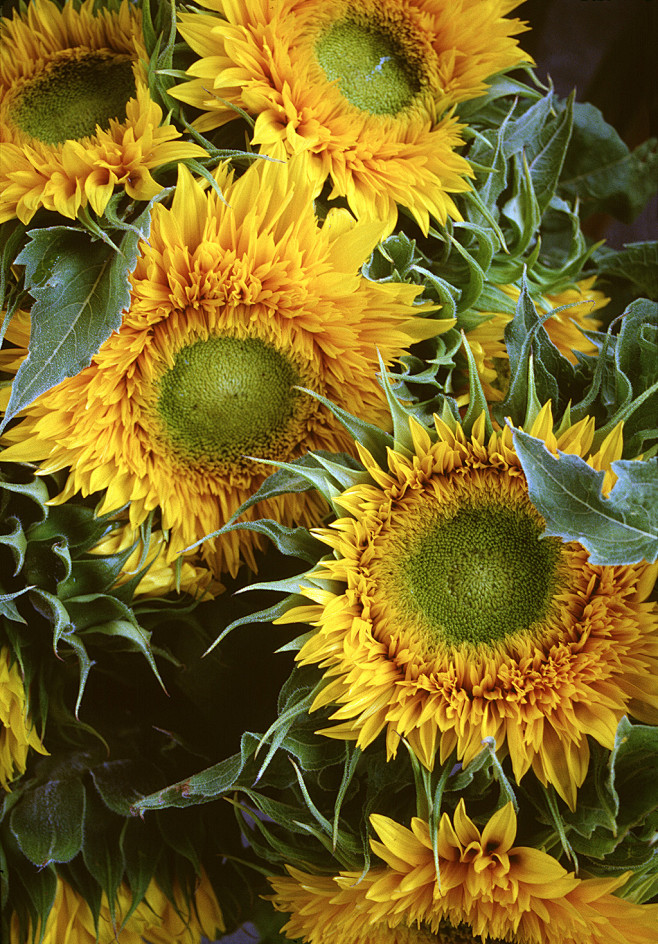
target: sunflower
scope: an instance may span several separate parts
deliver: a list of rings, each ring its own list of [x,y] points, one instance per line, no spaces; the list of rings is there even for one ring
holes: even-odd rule
[[[206,154],[198,145],[179,141],[180,135],[149,96],[144,63],[146,56],[141,30],[141,13],[127,0],[114,10],[96,9],[95,0],[85,0],[79,5],[69,0],[62,9],[50,0],[34,0],[24,12],[15,11],[12,19],[2,19],[0,29],[0,223],[16,217],[27,224],[40,206],[74,219],[80,208],[89,204],[98,215],[102,214],[117,184],[133,199],[149,200],[162,190],[149,171],[166,163]]]
[[[312,533],[335,552],[312,571],[322,589],[305,586],[300,592],[314,603],[292,608],[277,622],[306,622],[317,627],[296,656],[301,665],[320,664],[325,673],[312,707],[339,706],[331,718],[341,723],[319,732],[335,738],[354,739],[362,749],[385,731],[388,757],[393,757],[403,736],[424,766],[431,769],[438,749],[442,764],[456,748],[458,760],[468,764],[489,737],[508,752],[517,782],[531,768],[543,784],[551,783],[572,809],[589,764],[588,735],[611,749],[619,720],[627,711],[642,721],[655,722],[658,708],[658,615],[656,605],[645,602],[656,580],[658,565],[592,566],[582,545],[541,537],[545,522],[532,504],[509,427],[486,438],[483,414],[467,438],[458,423],[452,428],[435,416],[435,436],[411,418],[411,454],[389,450],[387,468],[382,468],[365,448],[358,449],[372,484],[355,484],[333,500],[348,516]],[[529,431],[549,448],[586,457],[590,467],[607,469],[622,453],[621,429],[613,431],[594,455],[589,454],[595,422],[588,417],[555,437],[550,406],[545,404]],[[605,488],[611,488],[613,475],[608,471]]]
[[[25,690],[22,676],[17,663],[12,660],[10,650],[3,646],[0,650],[0,784],[5,790],[9,790],[9,784],[25,771],[28,752],[31,748],[42,754],[47,753],[29,717]]]
[[[593,276],[577,282],[572,286],[559,292],[532,298],[540,315],[546,315],[564,306],[570,306],[551,315],[544,323],[548,336],[563,356],[575,365],[578,361],[576,352],[594,356],[597,352],[596,345],[585,336],[584,331],[597,331],[602,322],[592,317],[592,313],[605,307],[609,300],[602,292],[592,288],[597,278]],[[493,402],[504,399],[509,383],[509,360],[504,338],[505,327],[513,319],[510,312],[477,311],[479,323],[467,332],[467,340],[472,351],[487,400]],[[514,285],[505,285],[498,288],[516,303],[520,295],[520,289]],[[466,393],[459,402],[467,402],[469,397]]]
[[[106,899],[102,901],[97,928],[91,909],[83,897],[66,881],[58,877],[55,899],[45,924],[42,944],[137,944],[197,944],[202,934],[212,938],[225,929],[221,910],[207,875],[203,872],[191,903],[187,904],[177,884],[174,889],[175,903],[168,899],[155,881],[151,882],[143,899],[128,918],[123,917],[129,913],[132,903],[132,896],[127,886],[123,885],[118,888],[114,923]],[[22,937],[19,916],[15,912],[12,916],[9,944],[21,944],[27,937]]]
[[[289,867],[289,877],[272,878],[274,908],[292,916],[282,930],[291,938],[315,944],[461,944],[474,940],[520,944],[646,944],[654,942],[658,905],[637,905],[611,894],[626,882],[628,874],[609,878],[580,879],[569,873],[551,856],[535,848],[514,845],[517,830],[516,815],[510,802],[495,813],[481,832],[467,814],[461,799],[452,819],[444,812],[437,832],[438,875],[427,821],[414,817],[409,830],[385,816],[371,815],[371,821],[381,841],[371,840],[373,850],[387,865],[370,869],[364,876],[359,872],[342,872],[336,877],[310,875]]]
[[[76,492],[107,490],[101,510],[110,512],[130,503],[130,524],[134,529],[159,505],[162,529],[169,532],[167,560],[222,526],[272,471],[269,460],[286,461],[312,449],[354,449],[348,436],[317,400],[295,389],[299,386],[313,389],[371,422],[387,422],[386,398],[376,378],[377,350],[388,364],[414,342],[448,329],[454,322],[424,317],[432,305],[414,305],[418,286],[367,281],[359,272],[382,233],[382,223],[356,223],[347,211],[333,211],[321,229],[314,215],[310,183],[302,159],[288,164],[260,160],[236,181],[222,168],[217,174],[225,199],[197,184],[182,165],[171,209],[155,206],[149,243],[143,243],[132,280],[132,302],[120,329],[106,341],[88,368],[39,397],[5,439],[16,443],[1,454],[2,461],[43,461],[42,473],[72,467],[59,502]],[[242,555],[255,570],[254,538],[243,531],[204,544],[203,554],[216,573],[237,571]],[[300,493],[260,505],[264,513],[284,522],[316,523],[324,506],[316,493]],[[14,318],[7,332],[12,341],[26,335]]]
[[[166,540],[161,531],[153,532],[150,537],[148,551],[144,554],[140,542],[139,532],[125,526],[112,532],[91,548],[89,553],[105,556],[118,554],[133,546],[133,551],[124,564],[116,585],[120,585],[132,579],[138,573],[147,569],[134,590],[134,597],[161,597],[173,592],[189,594],[200,599],[211,599],[223,591],[224,587],[212,575],[209,570],[198,562],[193,554],[183,555],[179,562],[166,562]]]
[[[237,107],[256,117],[253,140],[264,152],[280,158],[307,151],[317,193],[329,176],[333,185],[331,197],[345,196],[355,215],[381,218],[393,230],[399,204],[407,208],[426,235],[431,216],[445,224],[447,217],[462,219],[450,194],[469,190],[470,164],[454,150],[463,144],[460,127],[448,111],[455,103],[483,94],[489,76],[528,60],[512,37],[525,29],[521,22],[503,18],[519,4],[505,0],[323,0],[202,0],[202,4],[220,14],[181,14],[179,30],[200,59],[187,71],[192,79],[169,93],[204,112],[195,124],[202,132],[235,119]]]

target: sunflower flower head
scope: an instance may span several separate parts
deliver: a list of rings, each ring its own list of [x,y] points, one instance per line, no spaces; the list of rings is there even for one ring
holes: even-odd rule
[[[55,899],[43,929],[42,944],[143,944],[144,940],[152,944],[197,944],[202,934],[214,939],[216,934],[225,930],[221,909],[207,875],[203,872],[191,902],[186,902],[177,884],[174,889],[174,902],[167,897],[155,881],[151,881],[142,900],[131,912],[132,896],[130,889],[123,885],[118,888],[114,918],[104,896],[97,922],[87,901],[75,888],[62,878],[58,877]],[[21,928],[18,915],[13,913],[9,944],[16,944],[25,939],[20,936]]]
[[[158,507],[163,531],[169,531],[168,560],[223,526],[272,470],[268,462],[288,461],[311,449],[355,450],[350,438],[322,405],[299,388],[312,389],[371,421],[387,423],[386,397],[376,378],[379,351],[388,365],[414,342],[446,331],[454,322],[426,317],[434,306],[416,302],[419,286],[371,283],[359,272],[383,232],[381,222],[356,223],[347,211],[333,211],[321,227],[313,210],[312,189],[304,156],[287,164],[260,160],[237,180],[223,167],[216,176],[224,197],[200,186],[183,166],[171,208],[155,206],[149,241],[142,243],[132,281],[132,301],[121,326],[96,353],[90,366],[37,399],[5,439],[13,444],[2,453],[2,461],[43,461],[41,472],[71,467],[60,503],[76,492],[106,491],[101,510],[109,513],[130,503],[130,526],[136,528]],[[205,544],[202,552],[215,573],[236,572],[242,559],[255,569],[253,536],[235,531]],[[325,507],[318,495],[306,493],[273,500],[262,512],[286,523],[315,523]],[[18,340],[21,328],[15,317],[7,335]]]
[[[551,341],[563,356],[573,364],[578,362],[578,354],[596,355],[596,346],[587,336],[585,332],[598,330],[601,326],[601,321],[593,317],[593,313],[605,307],[609,300],[602,292],[593,288],[597,277],[588,277],[577,282],[571,287],[534,299],[539,315],[548,316],[543,324]],[[478,323],[467,332],[468,343],[473,354],[484,392],[489,402],[503,401],[509,385],[509,358],[504,339],[505,328],[513,318],[511,312],[497,311],[477,312]],[[519,300],[520,290],[516,285],[500,286],[501,291],[515,303]],[[458,402],[466,402],[469,396],[465,395]]]
[[[121,186],[132,199],[149,200],[162,190],[150,173],[160,165],[206,153],[197,145],[179,141],[180,133],[163,117],[161,109],[149,96],[143,60],[147,59],[141,31],[141,13],[127,0],[114,9],[95,9],[94,0],[76,4],[68,0],[62,9],[50,0],[34,0],[24,13],[15,11],[12,19],[2,19],[0,55],[0,222],[16,217],[27,224],[40,206],[74,219],[80,208],[90,205],[97,214],[102,214],[116,186]]]
[[[173,592],[188,594],[199,599],[211,599],[223,591],[223,586],[214,578],[209,570],[197,561],[191,552],[175,561],[167,561],[167,543],[164,535],[159,531],[151,534],[146,553],[141,544],[139,532],[125,525],[110,533],[90,549],[90,553],[103,556],[120,554],[132,549],[125,561],[116,585],[119,586],[141,575],[133,591],[135,598],[150,597],[162,597]]]
[[[602,944],[613,939],[618,944],[649,944],[654,940],[658,905],[636,905],[612,895],[628,877],[581,879],[566,871],[555,858],[533,847],[515,845],[517,823],[511,802],[493,814],[481,831],[467,814],[461,799],[453,817],[443,814],[436,838],[436,860],[428,822],[414,817],[409,829],[382,815],[374,814],[370,820],[381,840],[371,840],[373,851],[384,861],[385,867],[372,866],[366,873],[342,872],[336,876],[314,876],[289,867],[289,877],[272,878],[274,907],[291,915],[283,930],[291,938],[317,944],[429,944],[433,941],[454,944],[477,940],[494,944],[504,941],[519,944]]]
[[[491,75],[526,60],[513,37],[525,27],[518,21],[504,18],[518,4],[509,2],[390,0],[375,4],[365,0],[274,0],[207,0],[204,4],[220,15],[182,14],[180,31],[200,59],[189,69],[190,80],[170,93],[205,112],[196,124],[200,130],[213,128],[235,118],[235,105],[256,117],[253,141],[264,151],[280,158],[307,151],[317,192],[329,176],[333,185],[331,197],[344,196],[355,214],[385,219],[389,232],[395,224],[398,203],[407,208],[426,234],[431,216],[445,223],[447,217],[461,219],[451,195],[470,189],[466,178],[473,175],[466,160],[454,151],[463,143],[459,126],[447,111],[453,104],[482,94]]]
[[[0,651],[0,785],[8,791],[10,783],[25,771],[28,752],[32,749],[42,754],[47,753],[29,717],[27,702],[23,680],[18,664],[12,661],[10,650],[4,646]]]
[[[291,608],[278,622],[303,621],[315,628],[296,656],[301,665],[320,664],[324,673],[312,709],[333,705],[335,724],[320,733],[354,741],[363,749],[384,732],[389,759],[394,756],[403,737],[423,765],[432,770],[437,753],[442,763],[456,750],[457,759],[467,765],[487,738],[509,756],[517,782],[531,769],[543,784],[551,784],[572,808],[588,768],[590,736],[607,748],[613,747],[617,724],[625,712],[651,723],[658,705],[658,617],[655,604],[646,602],[658,572],[655,565],[593,566],[581,544],[541,535],[546,523],[532,503],[510,427],[486,434],[484,413],[467,436],[461,426],[436,417],[432,433],[410,417],[408,444],[389,451],[381,463],[360,446],[359,453],[371,481],[354,484],[333,500],[346,516],[312,533],[334,552],[315,566],[313,584],[300,589],[313,605]],[[621,456],[621,430],[617,427],[594,453],[590,452],[595,423],[589,417],[554,435],[550,402],[540,412],[529,430],[555,454],[557,449],[583,457],[593,468],[607,470],[606,489],[614,484],[609,462]]]

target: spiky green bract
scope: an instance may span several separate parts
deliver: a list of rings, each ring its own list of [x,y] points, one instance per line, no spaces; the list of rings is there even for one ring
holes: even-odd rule
[[[113,651],[118,644],[127,651],[142,654],[156,678],[160,679],[151,642],[150,617],[141,623],[138,614],[140,606],[133,601],[134,591],[145,570],[120,583],[119,576],[132,548],[106,557],[88,552],[104,536],[112,532],[118,523],[107,517],[96,518],[92,507],[70,502],[58,507],[50,506],[47,479],[37,477],[25,466],[4,467],[0,475],[0,513],[4,532],[0,538],[0,635],[10,646],[26,675],[26,684],[32,687],[35,709],[44,724],[47,718],[49,700],[57,701],[63,685],[71,685],[77,673],[77,694],[66,710],[77,716],[92,665],[102,663],[103,650]],[[149,603],[141,607],[143,611],[172,608],[175,604]]]

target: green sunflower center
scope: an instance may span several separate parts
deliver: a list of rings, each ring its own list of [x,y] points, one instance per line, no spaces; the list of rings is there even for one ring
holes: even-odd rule
[[[340,91],[347,100],[358,108],[371,114],[394,115],[409,105],[420,89],[417,71],[408,61],[401,43],[383,28],[348,19],[333,23],[319,38],[314,49],[317,61],[330,81],[337,80]]]
[[[469,643],[475,646],[498,643],[510,636],[529,629],[546,617],[557,585],[556,569],[560,553],[559,539],[540,539],[541,526],[525,507],[494,503],[468,505],[459,509],[453,517],[436,517],[404,549],[397,544],[393,583],[399,605],[412,618],[429,644],[443,643],[452,646]]]
[[[176,356],[173,367],[160,380],[157,410],[173,448],[187,459],[231,462],[245,455],[265,455],[276,459],[281,441],[285,439],[301,395],[291,388],[300,381],[294,366],[276,349],[257,338],[210,337],[185,347]]]
[[[92,53],[79,58],[63,58],[51,64],[47,70],[31,79],[20,91],[10,110],[10,120],[26,134],[46,144],[53,145],[72,139],[79,139],[95,134],[97,125],[106,130],[111,119],[125,120],[127,101],[137,93],[130,59],[126,57],[109,57],[101,53]]]

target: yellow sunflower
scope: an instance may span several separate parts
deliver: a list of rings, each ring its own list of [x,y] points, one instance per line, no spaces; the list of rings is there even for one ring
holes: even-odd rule
[[[169,93],[205,112],[195,123],[204,132],[236,118],[235,106],[256,117],[253,140],[266,153],[282,158],[304,151],[311,157],[311,171],[317,193],[329,176],[333,185],[332,197],[344,196],[355,214],[387,220],[389,232],[395,227],[398,203],[408,209],[426,234],[431,216],[445,224],[446,218],[462,219],[450,195],[468,190],[469,163],[453,150],[462,144],[461,128],[447,111],[453,104],[483,94],[489,76],[528,60],[512,37],[526,29],[522,22],[504,17],[519,4],[510,0],[276,0],[200,0],[220,16],[201,13],[180,15],[180,32],[200,58],[188,71],[192,79]]]
[[[186,903],[179,887],[174,888],[175,904],[168,899],[155,881],[151,882],[144,898],[128,918],[124,918],[132,905],[132,896],[127,886],[120,886],[117,895],[115,925],[112,920],[107,900],[102,901],[97,930],[92,912],[87,903],[72,886],[59,877],[54,902],[46,921],[41,944],[197,944],[202,934],[212,939],[225,928],[221,910],[207,875],[203,872],[191,904]],[[22,944],[28,938],[22,937],[18,915],[14,913],[12,918],[9,944]]]
[[[25,419],[5,436],[13,444],[0,455],[2,461],[43,461],[42,473],[72,467],[59,502],[74,494],[106,490],[102,511],[112,511],[130,503],[130,524],[135,528],[159,505],[162,529],[169,532],[168,562],[186,547],[221,527],[273,469],[267,460],[289,460],[311,449],[354,449],[350,437],[317,400],[295,389],[297,385],[317,391],[370,422],[387,422],[386,399],[376,377],[378,351],[389,364],[413,342],[445,331],[454,321],[425,318],[432,305],[414,305],[418,286],[367,281],[359,272],[382,233],[381,223],[356,223],[347,211],[334,211],[320,229],[314,215],[310,184],[302,164],[259,161],[235,182],[226,170],[217,171],[225,199],[200,187],[183,166],[171,209],[155,206],[149,243],[143,243],[132,281],[132,302],[120,329],[106,341],[87,369],[41,396],[25,412]],[[202,552],[214,571],[236,573],[242,555],[255,570],[254,536],[234,531],[220,541],[207,541]],[[316,523],[324,506],[316,492],[291,495],[260,505],[262,514],[287,522]],[[12,321],[7,335],[12,341],[19,336],[20,325]]]
[[[9,790],[9,784],[25,771],[28,752],[31,748],[42,754],[47,753],[29,717],[26,695],[22,676],[18,664],[12,661],[9,649],[4,647],[0,649],[0,784],[5,790]]]
[[[563,356],[573,364],[577,363],[576,352],[595,356],[597,350],[596,345],[584,335],[582,331],[597,331],[602,323],[591,314],[605,307],[609,300],[602,292],[592,288],[597,278],[593,276],[578,282],[561,292],[533,298],[538,314],[544,315],[563,306],[573,306],[553,315],[543,324],[551,340]],[[509,312],[478,312],[481,322],[467,333],[467,340],[472,351],[487,400],[491,402],[504,400],[509,383],[509,361],[504,339],[505,327],[513,318]],[[521,290],[513,284],[499,287],[510,298],[517,302]],[[458,402],[468,402],[468,394],[464,394]]]
[[[371,841],[373,850],[387,865],[372,868],[363,876],[358,872],[342,872],[336,877],[311,875],[289,867],[289,877],[272,878],[274,908],[291,915],[283,930],[288,937],[315,944],[460,944],[473,941],[527,944],[653,944],[658,920],[658,905],[637,905],[611,894],[626,882],[629,874],[605,879],[580,879],[569,873],[551,856],[535,848],[514,845],[517,828],[516,817],[511,802],[494,814],[481,832],[467,815],[461,799],[452,820],[444,813],[438,829],[438,876],[427,821],[414,817],[409,830],[385,816],[373,815],[370,819],[381,841]]]
[[[88,203],[97,214],[102,214],[117,184],[133,199],[149,200],[162,190],[149,171],[166,163],[206,154],[198,145],[179,141],[180,133],[163,117],[161,108],[149,97],[144,61],[146,56],[141,29],[141,13],[127,0],[114,10],[104,10],[91,0],[76,4],[71,0],[61,9],[50,0],[33,0],[24,12],[15,11],[12,19],[3,19],[0,24],[0,223],[16,217],[27,224],[40,206],[72,218]]]
[[[196,561],[194,554],[185,554],[179,563],[166,560],[166,538],[160,530],[151,534],[148,551],[145,556],[139,541],[139,532],[125,526],[108,535],[90,549],[89,553],[101,555],[113,555],[134,547],[133,553],[127,558],[116,585],[124,584],[148,566],[148,569],[135,588],[135,597],[156,596],[161,597],[173,592],[186,593],[198,599],[210,599],[222,592],[224,588],[220,582],[214,579],[210,571]]]
[[[619,720],[627,711],[642,721],[654,722],[658,716],[658,610],[646,601],[658,574],[658,565],[592,566],[582,545],[540,538],[545,522],[529,500],[527,486],[509,427],[486,438],[483,414],[468,439],[459,425],[452,429],[437,417],[434,437],[411,418],[412,454],[390,451],[386,470],[363,448],[358,449],[372,483],[355,485],[334,500],[349,515],[312,532],[335,552],[312,571],[321,589],[301,589],[313,604],[292,608],[278,622],[307,622],[317,628],[296,656],[301,664],[320,664],[325,678],[312,707],[339,706],[331,718],[341,723],[319,733],[356,742],[363,749],[385,731],[388,757],[394,756],[403,736],[424,766],[432,768],[437,750],[443,763],[454,749],[465,765],[482,749],[483,738],[493,738],[498,749],[508,751],[517,781],[531,768],[543,784],[551,783],[572,809],[589,761],[588,735],[611,749]],[[529,431],[555,453],[557,449],[586,458],[590,467],[607,469],[621,454],[621,433],[618,427],[595,454],[589,454],[595,421],[587,417],[555,438],[550,404],[546,404]],[[606,488],[612,487],[613,473],[607,472]]]

